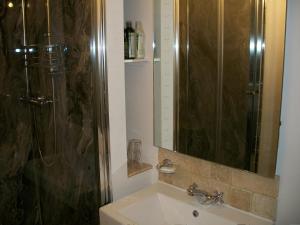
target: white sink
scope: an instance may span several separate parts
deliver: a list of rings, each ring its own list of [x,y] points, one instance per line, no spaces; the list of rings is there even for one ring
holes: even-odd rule
[[[100,215],[101,225],[269,225],[273,224],[272,221],[267,220],[228,206],[227,205],[220,207],[218,206],[204,207],[199,204],[194,197],[188,196],[185,191],[163,183],[157,183],[148,188],[124,198],[118,201],[103,207],[100,210]]]

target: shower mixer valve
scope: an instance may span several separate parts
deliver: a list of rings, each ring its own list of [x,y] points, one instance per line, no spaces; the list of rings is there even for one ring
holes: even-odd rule
[[[49,104],[50,104],[54,103],[53,99],[43,96],[38,96],[40,97],[21,97],[18,99],[22,102],[28,103],[33,105],[42,106]]]

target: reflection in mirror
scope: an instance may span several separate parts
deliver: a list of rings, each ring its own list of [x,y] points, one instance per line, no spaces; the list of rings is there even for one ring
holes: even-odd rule
[[[284,48],[286,0],[275,1],[271,0],[155,0],[155,57],[154,68],[155,144],[160,147],[219,163],[229,166],[254,172],[264,176],[273,177],[275,173],[280,117]]]

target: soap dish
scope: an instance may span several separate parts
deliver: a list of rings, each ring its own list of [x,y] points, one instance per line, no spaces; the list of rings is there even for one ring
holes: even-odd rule
[[[163,166],[159,168],[159,172],[161,173],[168,174],[172,174],[176,172],[176,167],[174,166],[171,167],[167,166]]]
[[[160,173],[168,174],[172,174],[176,172],[176,168],[172,161],[169,159],[164,159],[162,162],[157,165],[157,169],[158,169]]]

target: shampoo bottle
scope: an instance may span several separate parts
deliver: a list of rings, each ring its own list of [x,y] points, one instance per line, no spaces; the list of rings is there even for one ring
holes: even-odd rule
[[[145,35],[143,30],[142,23],[139,21],[137,21],[136,24],[136,30],[135,30],[137,42],[136,57],[136,58],[141,59],[145,58]]]
[[[130,21],[126,23],[125,36],[124,34],[125,48],[125,59],[135,59],[136,57],[137,49],[136,51],[137,45],[136,41],[137,41],[135,30],[132,28],[132,24]]]

